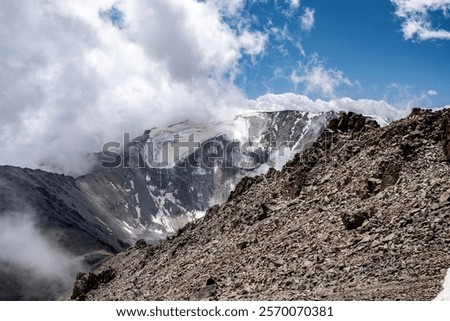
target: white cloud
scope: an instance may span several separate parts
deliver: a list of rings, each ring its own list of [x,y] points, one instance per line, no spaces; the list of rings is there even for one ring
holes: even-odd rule
[[[305,93],[316,93],[326,97],[334,97],[336,89],[341,85],[354,86],[353,82],[346,78],[343,72],[339,70],[327,69],[322,62],[318,59],[317,55],[313,55],[307,64],[300,66],[299,70],[293,70],[291,76],[291,80],[297,88],[298,84],[303,84],[305,88]]]
[[[300,5],[300,0],[287,0],[287,1],[289,4],[291,9],[298,9]]]
[[[397,17],[403,20],[402,25],[402,30],[405,40],[413,39],[424,40],[439,39],[450,40],[450,31],[445,29],[435,27],[429,13],[441,11],[444,17],[448,18],[448,14],[450,9],[450,0],[390,0],[395,5],[396,9],[395,13]]]
[[[238,15],[240,11],[241,10],[242,10],[245,3],[245,1],[243,0],[208,0],[207,2],[217,8],[224,14],[228,16]]]
[[[98,151],[106,140],[119,139],[124,131],[137,135],[147,128],[189,118],[206,121],[210,116],[226,112],[228,107],[237,105],[245,98],[231,81],[239,69],[239,63],[243,55],[258,55],[264,53],[267,37],[260,32],[253,31],[244,25],[237,29],[229,26],[223,19],[223,15],[238,15],[244,1],[236,0],[223,1],[209,0],[201,2],[193,0],[135,0],[69,1],[43,0],[30,2],[19,0],[0,3],[1,56],[0,61],[0,114],[0,164],[35,167],[43,164],[45,168],[78,175],[88,168],[83,156],[89,152]],[[123,13],[122,30],[99,14],[114,6]],[[86,169],[79,165],[86,164]]]
[[[301,4],[301,0],[286,0],[279,2],[279,0],[275,0],[274,2],[275,10],[276,10],[281,13],[289,20],[291,19],[298,10]],[[267,3],[269,1],[267,0],[259,0],[260,3],[261,2]],[[252,2],[257,2],[258,0],[252,0]]]
[[[305,51],[298,37],[290,32],[288,27],[285,25],[282,27],[272,27],[268,29],[271,35],[279,44],[277,48],[283,56],[288,56],[289,52],[286,48],[286,44],[290,44],[296,47],[302,56],[306,56]]]
[[[309,32],[313,27],[315,22],[315,16],[314,18],[315,10],[307,7],[308,8],[305,8],[304,14],[300,17],[300,21],[302,30]]]
[[[424,106],[422,107],[432,106],[432,101],[431,97],[438,96],[438,92],[432,89],[425,91],[419,91],[413,88],[412,86],[393,82],[386,89],[383,99],[390,102],[399,108],[406,109],[410,109],[414,107]]]
[[[268,38],[267,35],[262,33],[258,31],[252,32],[248,31],[244,31],[239,37],[239,42],[241,45],[245,53],[254,56],[254,55],[258,55],[263,52]]]

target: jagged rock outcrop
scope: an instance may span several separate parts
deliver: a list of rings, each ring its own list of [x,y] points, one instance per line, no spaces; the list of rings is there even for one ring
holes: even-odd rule
[[[414,110],[409,117],[383,129],[355,114],[341,114],[340,119],[334,121],[311,148],[298,155],[280,171],[271,170],[267,175],[243,180],[225,204],[211,208],[203,219],[189,224],[175,236],[156,244],[131,248],[110,259],[98,271],[113,269],[118,273],[112,281],[84,294],[87,300],[191,300],[206,299],[202,292],[209,279],[214,280],[213,290],[208,298],[223,300],[428,300],[434,298],[441,289],[441,283],[450,264],[450,167],[445,150],[450,111]],[[414,148],[405,155],[403,146],[406,142]]]
[[[84,300],[86,292],[87,294],[89,291],[97,289],[101,284],[105,284],[111,281],[115,276],[115,271],[111,269],[106,269],[97,274],[92,272],[84,273],[78,273],[72,294],[71,299]]]

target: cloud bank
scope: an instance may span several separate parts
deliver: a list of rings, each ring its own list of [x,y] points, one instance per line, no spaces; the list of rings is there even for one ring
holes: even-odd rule
[[[381,124],[386,120],[394,120],[402,118],[408,115],[410,108],[400,109],[392,106],[383,100],[360,99],[356,100],[345,97],[332,99],[327,101],[320,99],[313,100],[306,96],[290,93],[276,95],[274,94],[267,94],[256,99],[248,101],[248,108],[251,109],[266,111],[293,110],[297,110],[313,112],[325,112],[333,110],[338,111],[350,111],[369,116],[375,116],[380,119]]]
[[[83,172],[88,168],[79,168],[85,153],[98,150],[105,141],[117,138],[125,131],[137,134],[155,125],[191,118],[204,120],[242,101],[244,96],[233,84],[240,59],[246,55],[258,55],[263,53],[266,39],[263,33],[251,30],[244,25],[237,29],[224,22],[224,15],[234,15],[243,1],[205,1],[185,0],[67,1],[45,0],[31,2],[20,0],[0,3],[0,28],[2,36],[0,66],[0,114],[0,164],[14,164],[20,166],[39,166],[52,170],[75,174]]]

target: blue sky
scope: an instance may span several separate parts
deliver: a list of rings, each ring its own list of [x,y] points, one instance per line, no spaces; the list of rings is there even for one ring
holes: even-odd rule
[[[248,58],[237,83],[252,99],[268,92],[279,93],[290,92],[305,93],[305,88],[301,84],[296,86],[290,81],[291,73],[301,64],[306,64],[311,55],[316,55],[325,68],[342,72],[353,85],[342,85],[337,87],[332,96],[348,96],[354,98],[384,99],[393,104],[405,104],[414,99],[423,106],[442,106],[450,103],[450,40],[446,39],[421,40],[417,39],[405,39],[401,30],[402,20],[395,14],[396,6],[388,0],[367,1],[349,0],[344,1],[328,0],[303,0],[297,10],[290,15],[285,12],[291,7],[283,1],[262,3],[247,3],[245,9],[249,14],[258,17],[257,21],[252,22],[252,27],[263,32],[268,32],[270,20],[272,27],[282,28],[286,26],[294,41],[301,45],[306,55],[302,55],[297,46],[286,39],[276,39],[275,35],[270,34],[265,54],[252,60]],[[300,20],[306,8],[314,9],[314,24],[310,31],[302,30]],[[433,11],[430,15],[436,28],[450,29],[450,19],[446,19],[441,11]],[[331,98],[321,92],[307,92],[309,96],[314,98]],[[280,51],[279,46],[286,50],[284,54]]]

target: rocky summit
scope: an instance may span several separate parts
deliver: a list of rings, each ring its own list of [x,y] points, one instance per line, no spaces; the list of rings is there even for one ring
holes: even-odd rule
[[[375,122],[353,113],[343,113],[331,122],[318,140],[304,152],[298,154],[279,171],[272,169],[265,175],[243,178],[224,204],[211,207],[204,217],[181,228],[176,235],[150,246],[143,241],[109,259],[94,272],[79,274],[71,297],[76,300],[430,300],[440,292],[446,271],[450,266],[450,110],[435,111],[414,109],[409,117],[381,128]]]

